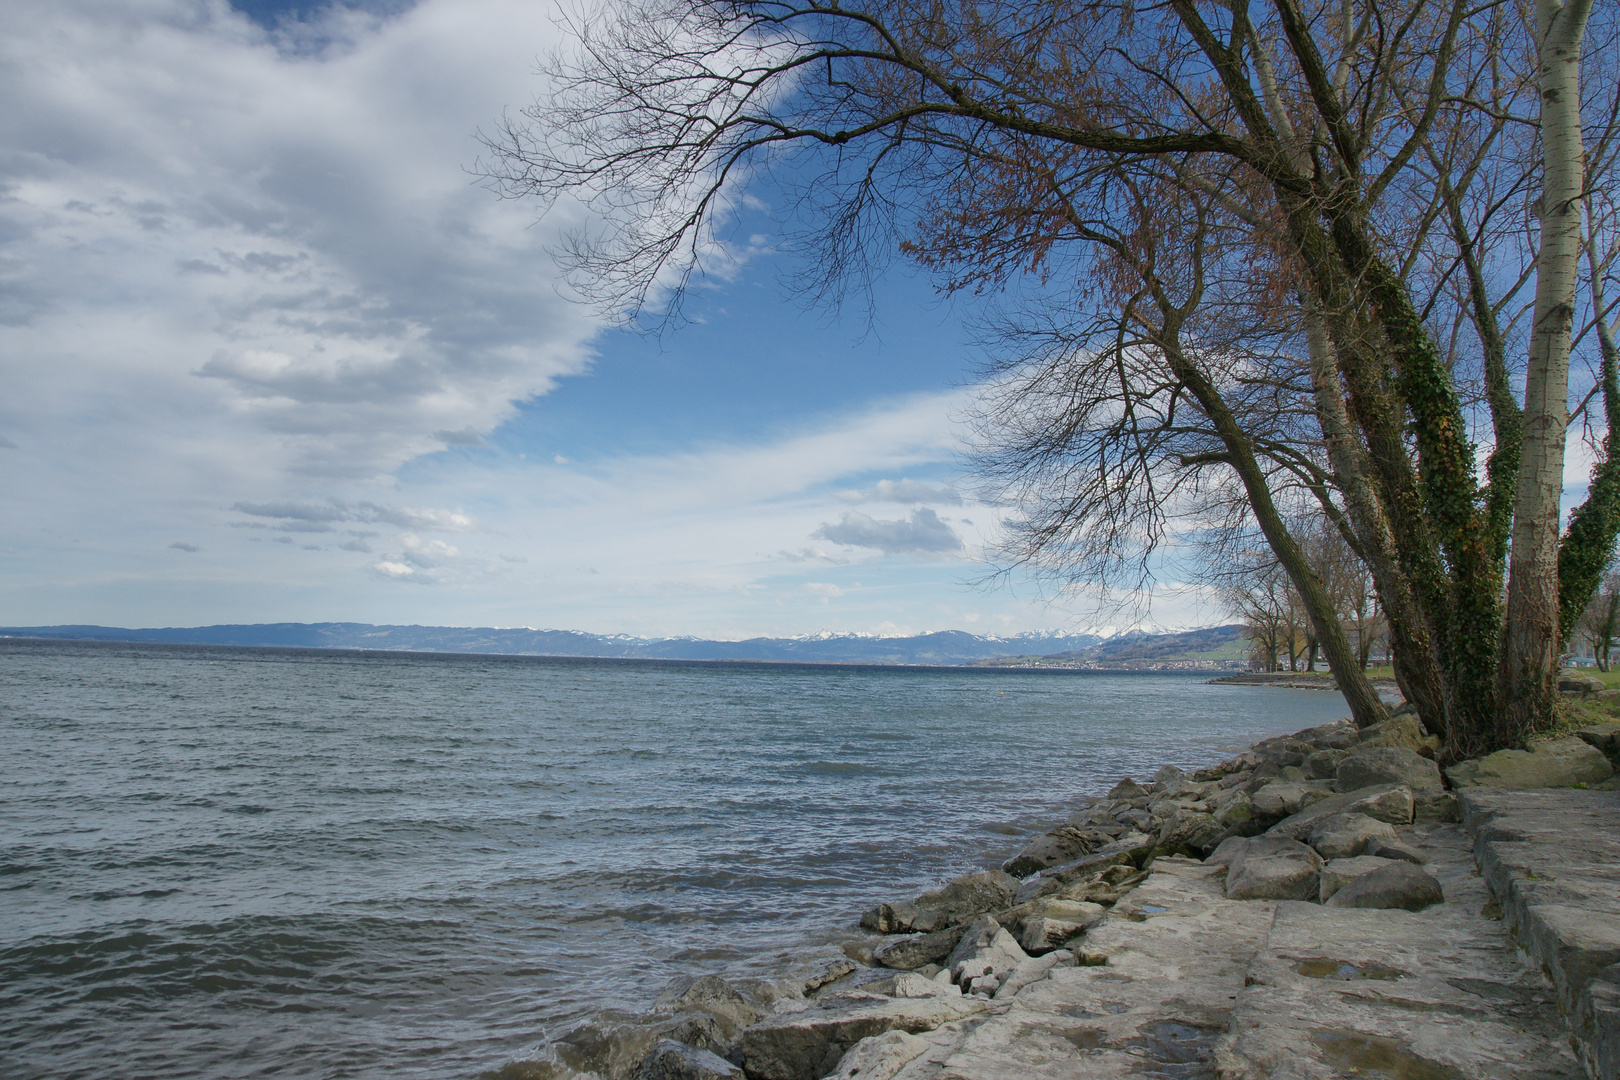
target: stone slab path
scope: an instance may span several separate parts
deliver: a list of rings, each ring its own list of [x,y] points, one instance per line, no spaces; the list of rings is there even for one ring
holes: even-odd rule
[[[1521,959],[1474,866],[1469,838],[1454,824],[1414,832],[1405,839],[1419,847],[1445,888],[1446,901],[1419,913],[1330,908],[1302,902],[1230,901],[1223,896],[1222,869],[1179,857],[1156,860],[1153,874],[1084,939],[1081,966],[1052,968],[1049,976],[993,1003],[987,1013],[923,1034],[888,1062],[861,1071],[862,1080],[1013,1080],[1138,1078],[1247,1080],[1378,1076],[1396,1080],[1569,1080],[1585,1075],[1570,1049],[1568,1027],[1558,1010],[1554,986]]]
[[[1569,1046],[1569,1027],[1557,1010],[1555,989],[1520,958],[1473,863],[1466,835],[1452,824],[1411,836],[1445,891],[1446,901],[1420,912],[1333,908],[1298,902],[1280,903],[1265,943],[1253,961],[1233,1015],[1233,1032],[1217,1047],[1218,1075],[1231,1080],[1314,1080],[1351,1075],[1400,1077],[1404,1080],[1559,1080],[1584,1076]]]

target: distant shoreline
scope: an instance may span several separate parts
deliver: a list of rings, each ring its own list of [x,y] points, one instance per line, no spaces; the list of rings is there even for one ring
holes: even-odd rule
[[[1330,672],[1242,672],[1217,677],[1207,680],[1212,684],[1273,686],[1296,689],[1338,690]],[[1381,691],[1399,691],[1398,684],[1392,678],[1374,677],[1369,680],[1373,686]]]
[[[775,670],[933,672],[984,675],[1036,674],[1045,676],[1146,675],[1190,677],[1208,675],[1208,670],[1188,670],[1055,667],[1025,667],[953,664],[712,658],[704,659],[567,655],[561,654],[358,648],[352,647],[155,641],[108,638],[34,636],[0,631],[0,644],[25,643],[30,645],[151,650],[181,650],[204,654],[210,652],[305,656],[312,654],[335,656],[408,659],[448,662],[537,662],[573,666],[620,666],[650,668],[725,668]]]

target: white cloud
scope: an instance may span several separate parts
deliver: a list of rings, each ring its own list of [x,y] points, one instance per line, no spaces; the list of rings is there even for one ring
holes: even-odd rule
[[[274,527],[287,531],[332,531],[331,522],[383,523],[411,529],[438,531],[466,531],[475,527],[475,521],[466,515],[455,511],[386,506],[366,501],[351,505],[334,499],[324,503],[303,503],[287,499],[265,503],[239,502],[232,506],[233,510],[255,517],[279,520]]]
[[[0,52],[0,282],[1,430],[39,459],[42,482],[78,471],[75,452],[118,457],[132,474],[173,476],[187,492],[206,479],[231,501],[319,482],[374,481],[419,455],[452,446],[473,448],[521,402],[585,366],[592,321],[556,294],[545,246],[570,214],[532,229],[532,208],[500,201],[468,179],[477,128],[534,96],[533,60],[557,35],[545,6],[512,0],[427,0],[393,20],[340,14],[321,30],[332,40],[292,42],[265,33],[220,0],[21,0],[8,4]],[[62,426],[94,416],[95,440],[60,440]]]
[[[963,501],[958,493],[946,486],[935,486],[903,478],[898,481],[884,479],[869,488],[840,491],[836,495],[841,501],[857,504],[875,502],[914,504],[961,505]]]
[[[806,592],[823,597],[838,597],[844,595],[845,590],[833,583],[815,582],[807,582],[802,587]]]
[[[918,508],[905,520],[879,520],[857,511],[846,512],[836,524],[823,524],[813,536],[841,545],[876,549],[888,554],[935,554],[956,552],[964,548],[961,539],[932,509]]]

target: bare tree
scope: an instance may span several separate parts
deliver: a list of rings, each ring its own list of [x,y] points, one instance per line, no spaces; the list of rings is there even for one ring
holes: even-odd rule
[[[1620,634],[1620,574],[1607,574],[1598,593],[1580,619],[1577,628],[1592,650],[1596,666],[1603,672],[1611,671],[1612,651]]]
[[[1591,0],[1537,0],[1534,26],[1508,4],[1434,0],[1273,0],[1267,5],[999,0],[948,5],[891,0],[852,5],[812,0],[626,0],[577,19],[578,52],[553,66],[557,94],[493,136],[490,174],[512,196],[583,197],[605,225],[572,248],[581,286],[625,312],[679,289],[716,244],[712,224],[757,170],[771,170],[796,193],[812,290],[832,294],[898,250],[937,270],[946,288],[995,291],[1014,281],[1045,281],[1092,328],[1117,327],[1132,345],[1103,351],[1094,332],[1068,349],[1071,358],[1107,351],[1153,392],[1169,438],[1144,441],[1181,479],[1149,489],[1175,497],[1224,469],[1298,592],[1359,723],[1381,719],[1332,602],[1278,512],[1274,479],[1309,490],[1369,568],[1387,620],[1403,689],[1454,754],[1518,743],[1551,716],[1559,617],[1590,599],[1584,576],[1561,574],[1611,546],[1620,524],[1620,490],[1593,483],[1586,512],[1560,541],[1555,488],[1565,414],[1573,303],[1582,177],[1582,107],[1613,116],[1613,49],[1580,54]],[[1264,371],[1292,415],[1315,413],[1319,448],[1294,459],[1243,406],[1256,385],[1240,357],[1290,357],[1303,385]],[[1112,477],[1077,481],[1070,531],[1030,514],[1026,558],[1088,559],[1084,547],[1109,499],[1130,501]],[[1528,281],[1537,294],[1522,404],[1513,396],[1505,349],[1477,354],[1458,332],[1472,302],[1480,339]],[[1533,267],[1513,275],[1503,199],[1513,190],[1540,195]],[[1491,465],[1480,477],[1467,410],[1476,399],[1490,405]],[[1151,512],[1119,535],[1152,543]],[[1600,39],[1612,43],[1616,12],[1604,7]],[[1511,547],[1512,576],[1503,608],[1504,560]],[[1169,452],[1174,438],[1209,449]]]

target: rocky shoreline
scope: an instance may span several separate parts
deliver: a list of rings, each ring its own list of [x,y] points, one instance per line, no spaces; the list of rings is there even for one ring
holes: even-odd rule
[[[1459,820],[1485,821],[1502,807],[1470,794],[1529,788],[1616,786],[1610,757],[1620,756],[1620,724],[1599,725],[1526,752],[1508,751],[1441,771],[1434,760],[1440,744],[1407,712],[1365,731],[1344,720],[1260,742],[1235,758],[1189,772],[1168,764],[1147,781],[1124,779],[993,870],[967,874],[913,899],[881,904],[860,916],[862,931],[833,954],[791,959],[777,979],[678,978],[643,1017],[577,1028],[554,1043],[555,1062],[514,1063],[497,1074],[506,1080],[584,1074],[619,1080],[1008,1080],[1050,1075],[1182,1077],[1337,1076],[1352,1072],[1449,1080],[1489,1076],[1581,1076],[1564,1010],[1588,1033],[1573,1042],[1591,1077],[1612,1080],[1620,1063],[1620,1019],[1620,966],[1611,980],[1583,968],[1581,988],[1554,986],[1516,956],[1508,934],[1531,935],[1529,907],[1502,924],[1513,882],[1492,880],[1488,895],[1474,866],[1497,857],[1470,846]],[[1299,1025],[1312,1008],[1356,1012],[1333,995],[1290,1005],[1293,1027],[1243,1002],[1263,999],[1303,973],[1299,994],[1321,993],[1321,980],[1433,988],[1439,999],[1471,985],[1486,1005],[1455,1003],[1455,1010],[1492,1013],[1491,994],[1515,1001],[1501,1032],[1474,1016],[1471,1041],[1429,1045],[1431,1032],[1411,1030],[1411,1006],[1380,1010],[1388,991],[1373,993],[1356,1028]],[[1254,980],[1289,934],[1308,955],[1269,983]],[[1609,933],[1620,961],[1620,900],[1580,926],[1585,939]],[[1364,940],[1362,952],[1391,958],[1339,961],[1326,956],[1338,942]],[[1620,822],[1620,799],[1608,791],[1569,791],[1596,800]],[[1307,1067],[1290,1041],[1304,1039],[1322,1068]],[[1552,974],[1570,949],[1552,934]],[[1452,965],[1458,948],[1489,958]]]

